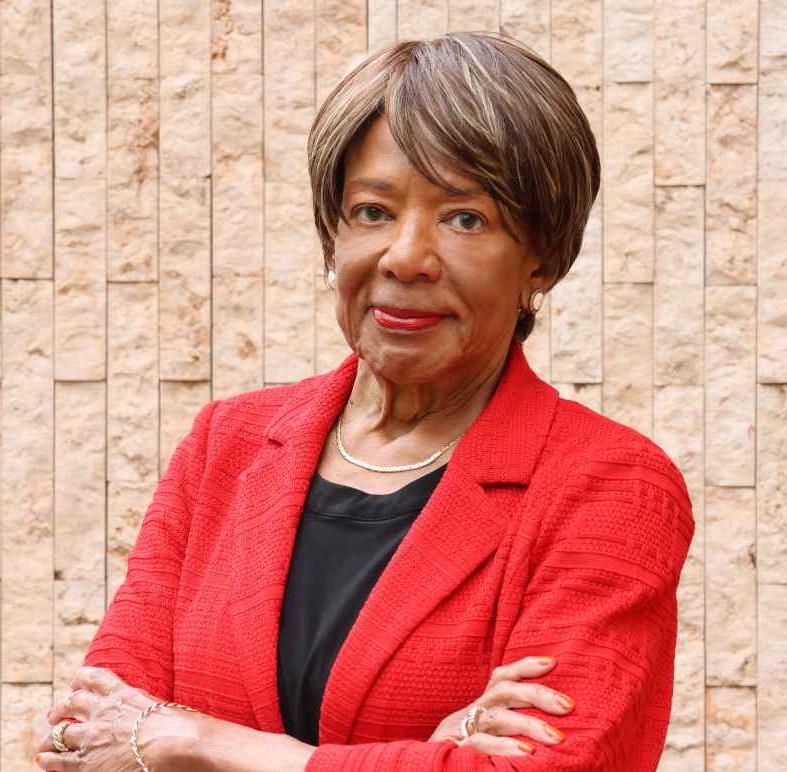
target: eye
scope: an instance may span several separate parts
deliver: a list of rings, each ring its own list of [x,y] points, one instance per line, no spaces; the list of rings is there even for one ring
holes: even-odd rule
[[[464,231],[471,232],[480,228],[484,223],[483,219],[478,215],[472,212],[466,211],[454,213],[449,219],[449,221],[456,224],[459,229]]]
[[[384,211],[380,207],[373,205],[361,205],[354,210],[354,215],[358,216],[361,221],[364,222],[370,223],[382,221],[386,215]],[[367,216],[363,216],[364,211]]]

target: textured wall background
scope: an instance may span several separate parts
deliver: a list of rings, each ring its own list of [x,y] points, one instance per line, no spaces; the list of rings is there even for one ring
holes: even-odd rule
[[[0,0],[0,266],[2,273],[2,713],[0,762],[6,771],[33,769],[31,719],[63,692],[125,571],[125,560],[161,471],[199,406],[212,399],[325,371],[343,357],[311,220],[304,142],[316,107],[352,61],[397,37],[428,36],[455,29],[503,29],[535,47],[574,84],[603,148],[604,186],[574,271],[548,297],[526,351],[534,368],[564,393],[650,435],[677,460],[690,486],[698,529],[680,589],[681,613],[673,720],[662,770],[786,770],[787,684],[787,231],[784,218],[787,159],[787,1],[776,0],[467,0],[267,0],[165,0]]]

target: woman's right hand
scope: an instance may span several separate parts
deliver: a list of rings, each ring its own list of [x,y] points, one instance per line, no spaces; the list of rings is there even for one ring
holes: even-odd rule
[[[439,741],[451,739],[461,746],[469,745],[484,753],[502,755],[525,755],[534,752],[536,746],[515,739],[511,736],[525,736],[548,745],[554,745],[563,741],[563,735],[546,721],[535,717],[518,713],[511,708],[536,707],[547,713],[562,715],[570,713],[574,706],[573,699],[541,684],[519,683],[520,679],[541,677],[555,666],[555,660],[547,657],[526,657],[512,663],[495,668],[483,694],[470,705],[447,716],[434,731],[428,741]],[[477,731],[468,738],[461,741],[461,723],[472,706],[482,706],[487,710],[481,711],[477,724]]]

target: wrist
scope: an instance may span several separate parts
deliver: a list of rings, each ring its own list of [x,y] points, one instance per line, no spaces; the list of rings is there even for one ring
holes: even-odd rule
[[[162,707],[139,721],[137,738],[139,751],[144,763],[151,772],[199,772],[199,767],[195,766],[196,752],[199,742],[202,720],[209,717],[202,714],[173,707]],[[133,755],[130,748],[129,753]]]

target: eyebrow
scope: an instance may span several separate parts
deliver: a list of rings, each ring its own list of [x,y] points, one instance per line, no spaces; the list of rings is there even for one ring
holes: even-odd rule
[[[391,192],[396,188],[393,184],[382,179],[367,177],[356,177],[347,181],[346,188],[358,188],[375,190],[383,192]],[[456,193],[444,190],[445,195],[450,198],[457,198],[468,197],[478,195],[487,195],[486,191],[481,188],[476,187],[471,189],[461,189]]]

